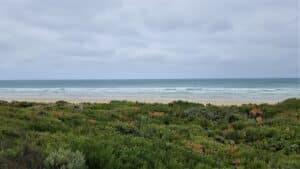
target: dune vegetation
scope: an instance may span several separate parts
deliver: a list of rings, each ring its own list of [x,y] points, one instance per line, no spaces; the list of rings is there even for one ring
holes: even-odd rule
[[[155,104],[120,101],[113,101],[109,103],[88,103],[74,104],[61,101],[54,103],[11,102],[0,101],[0,169],[7,169],[136,169],[140,168],[147,169],[180,169],[243,168],[256,169],[260,168],[267,169],[300,169],[300,99],[289,99],[275,105],[263,104],[258,105],[252,104],[247,104],[239,106],[223,106],[207,105],[178,101],[167,104]]]

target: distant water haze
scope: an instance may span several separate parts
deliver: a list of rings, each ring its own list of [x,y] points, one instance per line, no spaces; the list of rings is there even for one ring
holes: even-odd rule
[[[224,103],[236,103],[259,102],[275,103],[291,97],[300,97],[300,78],[284,78],[282,79],[164,79],[130,80],[8,80],[4,80],[0,81],[0,99],[9,100],[21,100],[52,101],[58,100],[79,101],[98,101],[121,100],[148,101],[158,102],[165,101],[182,100],[199,102]]]

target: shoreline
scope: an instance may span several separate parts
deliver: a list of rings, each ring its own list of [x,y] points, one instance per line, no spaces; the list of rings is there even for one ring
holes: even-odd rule
[[[285,100],[286,99],[276,100],[270,100],[248,99],[197,99],[188,99],[180,98],[176,99],[166,98],[71,98],[67,97],[47,98],[43,98],[39,97],[33,98],[35,97],[29,98],[4,98],[6,97],[2,98],[0,96],[0,100],[11,102],[12,101],[36,102],[43,103],[53,103],[58,101],[62,101],[62,100],[67,102],[76,104],[81,103],[109,103],[112,101],[126,101],[130,102],[151,103],[158,103],[167,104],[176,101],[184,101],[194,103],[211,104],[220,106],[221,105],[233,105],[252,104],[265,104],[263,103],[271,104],[275,104]]]

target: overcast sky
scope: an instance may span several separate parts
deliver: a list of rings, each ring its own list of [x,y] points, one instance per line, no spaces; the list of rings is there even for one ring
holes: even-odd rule
[[[300,58],[300,26],[299,15],[300,7],[299,0],[85,0],[0,0],[0,79],[94,79],[129,78],[217,78],[240,77],[299,77]]]

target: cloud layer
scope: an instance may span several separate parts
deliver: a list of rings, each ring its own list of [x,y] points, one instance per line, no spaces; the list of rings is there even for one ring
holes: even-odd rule
[[[234,77],[299,77],[300,38],[299,17],[300,6],[298,0],[253,0],[249,1],[223,0],[129,0],[90,0],[86,1],[68,0],[61,1],[45,0],[41,1],[37,0],[1,0],[0,13],[0,79],[48,79],[71,78],[211,78]]]

